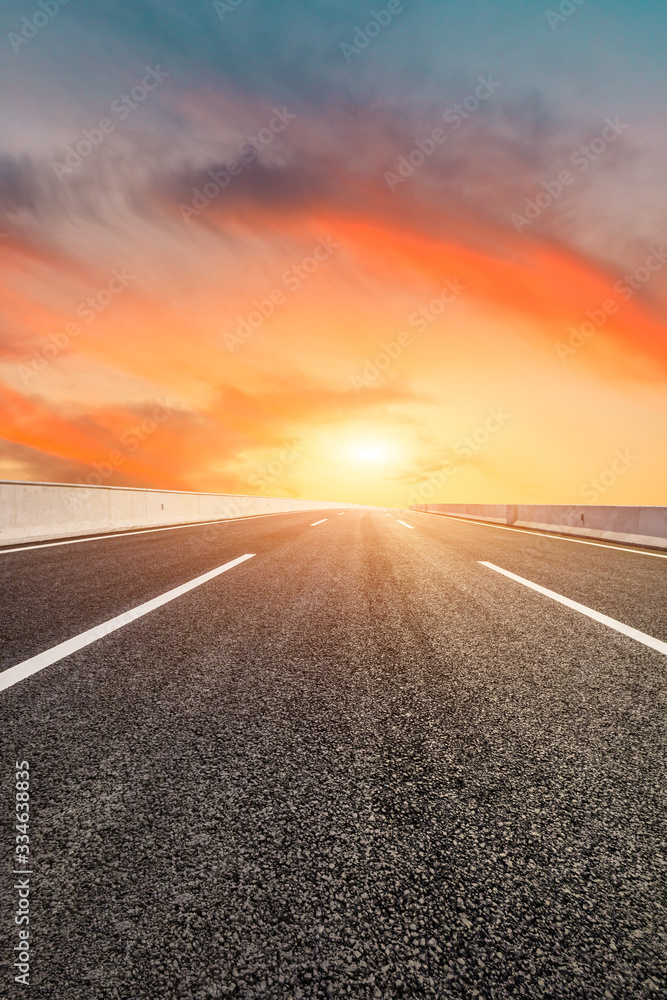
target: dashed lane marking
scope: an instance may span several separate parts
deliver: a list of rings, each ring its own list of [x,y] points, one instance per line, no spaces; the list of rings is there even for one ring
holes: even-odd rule
[[[657,651],[667,655],[667,642],[657,639],[597,611],[532,582],[486,561],[480,561],[480,564],[497,572],[569,608],[573,609],[598,622]]]
[[[0,691],[8,688],[33,674],[108,635],[143,616],[211,580],[223,573],[254,557],[255,554],[245,554],[225,564],[109,620],[47,650],[7,669],[0,673]]]

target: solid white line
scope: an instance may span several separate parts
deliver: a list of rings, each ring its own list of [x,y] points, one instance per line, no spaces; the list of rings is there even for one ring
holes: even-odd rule
[[[26,545],[10,548],[0,549],[0,555],[62,545],[68,545],[97,540],[111,539],[133,535],[141,535],[161,531],[176,530],[186,528],[193,528],[216,524],[225,524],[245,520],[254,520],[269,516],[283,516],[287,514],[303,513],[308,514],[313,511],[296,511],[286,511],[270,512],[265,514],[249,515],[233,518],[225,518],[202,522],[191,522],[183,524],[158,527],[111,533],[74,539],[65,539],[57,541],[37,543],[33,545]]]
[[[316,526],[323,523],[329,519],[327,518],[311,524],[311,526]]]
[[[101,624],[20,663],[0,673],[0,691],[10,687],[31,675],[85,647],[120,628],[216,577],[230,569],[254,557],[255,554],[245,554],[223,565]]]
[[[477,524],[488,527],[519,532],[524,534],[589,545],[636,554],[661,558],[667,558],[667,554],[644,551],[628,545],[618,545],[611,543],[597,542],[584,539],[548,533],[537,529],[526,529],[492,523],[480,520],[467,518],[448,514],[438,514],[434,512],[414,512],[418,513],[426,513],[438,517],[445,517],[463,521],[470,524]]]
[[[404,526],[413,530],[414,530],[414,526],[411,525],[401,520],[398,520],[398,523]]]
[[[575,610],[598,622],[606,625],[614,630],[667,655],[667,642],[659,640],[599,612],[501,568],[489,562],[480,561],[480,564],[497,572],[539,593],[548,597],[565,606]]]

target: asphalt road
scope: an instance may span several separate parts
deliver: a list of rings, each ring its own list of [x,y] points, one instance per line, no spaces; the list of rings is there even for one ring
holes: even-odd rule
[[[7,860],[1,891],[0,996],[20,996],[26,987],[14,983],[14,761],[30,762],[30,991],[49,1000],[204,1000],[208,998],[551,998],[661,998],[667,993],[664,773],[665,655],[482,564],[492,564],[658,639],[667,640],[666,559],[613,547],[589,545],[418,513],[336,510],[290,514],[1,553],[3,671],[247,554],[252,557],[0,692],[2,836]]]

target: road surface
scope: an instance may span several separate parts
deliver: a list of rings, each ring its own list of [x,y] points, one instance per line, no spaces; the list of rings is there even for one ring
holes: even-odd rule
[[[656,998],[667,991],[663,780],[667,619],[667,559],[658,555],[413,512],[333,508],[0,552],[3,587],[0,711],[4,855],[2,996],[20,996],[24,987],[13,982],[16,894],[12,879],[14,762],[30,761],[30,986],[33,996],[67,1000],[206,1000],[210,998],[557,998]]]

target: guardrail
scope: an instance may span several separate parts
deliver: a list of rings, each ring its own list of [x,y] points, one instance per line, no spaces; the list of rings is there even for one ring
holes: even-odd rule
[[[667,548],[667,506],[537,505],[422,504],[410,506],[412,510],[502,524],[573,536],[577,536],[663,549]]]
[[[365,505],[294,499],[102,486],[91,486],[71,484],[0,481],[0,545],[14,544],[181,524],[232,519],[270,513],[333,508],[359,508]]]

